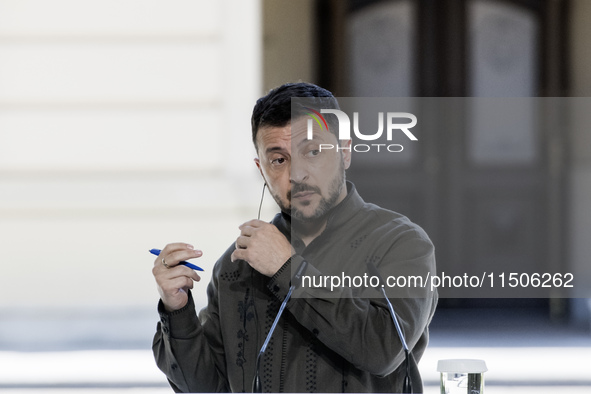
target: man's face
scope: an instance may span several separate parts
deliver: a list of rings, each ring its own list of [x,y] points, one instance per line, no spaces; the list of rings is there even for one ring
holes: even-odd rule
[[[316,221],[325,217],[326,213],[346,197],[345,176],[345,170],[350,166],[350,150],[337,152],[336,147],[338,143],[336,136],[315,126],[312,140],[307,140],[307,124],[305,118],[300,118],[293,123],[282,127],[263,127],[259,129],[257,136],[257,142],[259,157],[255,161],[268,186],[271,193],[282,211],[290,214],[296,220],[304,222]],[[332,144],[332,149],[320,148],[320,144]],[[350,147],[351,140],[343,146]]]

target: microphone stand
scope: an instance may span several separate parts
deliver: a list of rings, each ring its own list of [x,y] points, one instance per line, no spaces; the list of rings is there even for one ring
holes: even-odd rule
[[[383,280],[376,267],[371,263],[367,263],[368,270],[371,275],[378,277],[379,281],[380,289],[387,303],[389,311],[393,321],[399,338],[402,344],[405,354],[405,377],[403,383],[403,393],[413,393],[412,388],[412,383],[410,379],[410,356],[409,349],[406,342],[405,337],[403,333],[392,305],[384,289],[384,284]]]
[[[300,282],[302,276],[306,268],[308,263],[304,260],[301,264],[295,276],[293,277],[292,282],[287,294],[280,307],[275,319],[259,352],[256,360],[255,375],[253,380],[252,389],[252,393],[262,393],[262,385],[260,379],[259,373],[260,361],[262,354],[265,352],[269,342],[280,318],[284,310],[287,303],[291,297],[293,291]]]

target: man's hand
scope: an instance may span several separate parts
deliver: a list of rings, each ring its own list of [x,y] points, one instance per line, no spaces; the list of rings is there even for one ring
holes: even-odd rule
[[[179,262],[202,256],[201,250],[194,250],[193,246],[183,243],[174,243],[166,245],[154,262],[154,266],[152,271],[155,278],[160,296],[165,308],[169,312],[180,309],[186,305],[188,301],[188,289],[193,289],[193,281],[200,281],[200,276],[192,269],[184,265],[179,265]]]
[[[235,244],[236,248],[231,257],[231,261],[244,260],[257,271],[262,274],[270,277],[274,275],[289,258],[295,253],[286,237],[279,231],[275,225],[259,220],[252,220],[243,224],[239,227],[241,234],[237,239]]]

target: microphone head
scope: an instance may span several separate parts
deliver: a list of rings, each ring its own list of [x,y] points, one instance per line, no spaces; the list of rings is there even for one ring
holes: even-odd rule
[[[262,393],[262,386],[259,375],[260,364],[260,360],[262,352],[258,352],[260,353],[257,356],[256,363],[255,374],[252,385],[252,392],[255,393]]]
[[[252,390],[253,393],[262,393],[262,387],[259,375],[257,370],[253,381]]]
[[[302,277],[305,272],[308,265],[307,261],[303,260],[297,271],[292,279],[292,284],[295,288],[300,286]]]
[[[406,375],[404,379],[403,388],[403,393],[413,393],[412,388],[412,384],[408,375]]]
[[[383,279],[380,274],[376,267],[370,262],[367,263],[367,267],[368,273],[372,276],[377,277],[379,280],[379,285],[383,288],[385,287]]]

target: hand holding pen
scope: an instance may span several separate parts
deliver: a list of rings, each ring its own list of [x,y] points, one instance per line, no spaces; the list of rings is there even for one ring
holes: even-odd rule
[[[186,261],[180,261],[178,264],[184,265],[194,270],[200,271],[204,270],[200,267]],[[149,252],[154,255],[159,256],[162,250],[158,249],[150,249]],[[161,261],[163,265],[167,268],[171,267],[166,263],[164,258],[162,258]]]
[[[187,264],[191,264],[195,269],[203,270],[185,260],[201,257],[203,253],[199,250],[195,250],[191,245],[184,243],[173,243],[168,245],[161,251],[154,249],[149,252],[159,255],[154,262],[154,266],[152,271],[155,278],[160,296],[166,310],[171,311],[177,310],[185,306],[188,301],[188,290],[193,288],[193,281],[200,281],[200,277],[194,269],[190,268]]]

